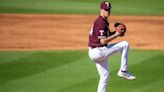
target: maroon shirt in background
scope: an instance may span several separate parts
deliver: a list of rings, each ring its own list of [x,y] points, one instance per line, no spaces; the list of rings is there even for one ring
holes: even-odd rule
[[[114,34],[110,32],[109,27],[109,22],[101,16],[99,16],[94,23],[93,27],[90,32],[89,35],[89,45],[88,43],[89,47],[95,48],[96,47],[100,47],[108,45],[106,44],[107,45],[102,45],[100,42],[101,37],[102,38],[106,38],[111,35]]]

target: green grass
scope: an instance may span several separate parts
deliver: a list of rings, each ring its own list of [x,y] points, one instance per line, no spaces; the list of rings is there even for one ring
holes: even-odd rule
[[[0,0],[0,13],[48,13],[52,14],[56,13],[65,14],[99,14],[99,5],[102,0]],[[164,4],[163,6],[164,0],[110,0],[110,1],[112,4],[112,14],[115,15],[156,15],[163,16],[164,14]]]
[[[57,50],[59,51],[0,51],[0,90],[4,92],[96,92],[99,77],[95,66],[88,57],[86,50],[67,51],[63,51]],[[119,54],[112,57],[109,63],[110,69],[110,79],[107,91],[112,92],[163,92],[164,88],[163,89],[164,83],[164,61],[163,63],[164,57],[164,51],[146,50],[130,50],[129,57],[129,69],[138,79],[134,81],[130,81],[123,79],[119,78],[116,74],[119,68],[120,64],[120,58]]]

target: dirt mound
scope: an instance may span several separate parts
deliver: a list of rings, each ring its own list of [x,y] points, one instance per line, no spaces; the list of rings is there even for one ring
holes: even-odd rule
[[[93,23],[97,16],[98,15],[54,15],[24,14],[0,14],[0,50],[45,50],[54,49],[52,50],[61,49],[87,49],[88,38],[88,34]],[[164,50],[164,35],[163,37],[164,31],[163,32],[164,26],[163,27],[164,22],[164,17],[162,16],[152,16],[154,17],[146,16],[111,16],[109,21],[111,22],[110,27],[114,31],[113,26],[114,22],[118,21],[123,22],[127,25],[127,33],[125,37],[120,37],[122,38],[117,39],[117,41],[125,40],[129,42],[131,47],[132,48],[149,49],[153,49]]]

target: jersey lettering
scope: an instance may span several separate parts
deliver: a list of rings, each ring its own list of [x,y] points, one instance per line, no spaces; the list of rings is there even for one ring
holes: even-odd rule
[[[104,30],[99,30],[101,36],[103,36]]]

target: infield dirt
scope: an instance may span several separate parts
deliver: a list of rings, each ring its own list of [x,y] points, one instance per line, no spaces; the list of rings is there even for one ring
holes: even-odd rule
[[[93,23],[97,16],[98,15],[68,15],[50,14],[52,15],[40,14],[0,14],[0,50],[51,50],[80,49],[86,49],[89,47],[87,46],[88,40],[88,34]],[[121,22],[125,23],[127,26],[127,32],[125,36],[121,37],[114,41],[113,42],[124,40],[128,41],[131,47],[131,48],[144,49],[149,49],[164,50],[164,35],[163,37],[164,31],[164,16],[111,16],[109,22],[110,20],[110,30],[114,30],[113,24],[118,21]]]

